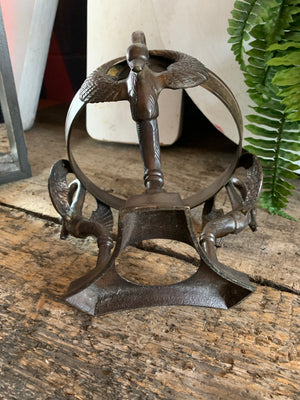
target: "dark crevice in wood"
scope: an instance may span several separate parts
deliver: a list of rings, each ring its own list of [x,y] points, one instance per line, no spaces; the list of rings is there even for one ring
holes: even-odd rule
[[[33,217],[37,218],[50,222],[61,225],[60,218],[58,217],[54,217],[44,214],[36,212],[16,206],[9,204],[4,203],[0,201],[0,206],[10,209],[22,212]]]
[[[273,281],[257,276],[253,277],[249,276],[249,280],[254,283],[259,284],[257,285],[269,287],[280,291],[293,294],[300,295],[300,291],[281,284],[276,283]]]
[[[193,265],[199,265],[199,260],[195,259],[197,258],[187,256],[175,251],[168,249],[158,248],[154,246],[156,245],[151,246],[147,245],[145,248],[141,242],[134,247],[144,251],[158,254],[165,255],[179,259],[187,262]],[[275,283],[274,281],[263,278],[259,276],[253,277],[249,276],[249,280],[257,285],[269,287],[280,291],[293,294],[300,295],[300,291],[281,284]]]

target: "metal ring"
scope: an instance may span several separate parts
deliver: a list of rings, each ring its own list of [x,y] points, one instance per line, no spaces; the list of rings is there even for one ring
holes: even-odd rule
[[[241,112],[237,102],[232,92],[222,80],[215,74],[208,69],[209,77],[201,86],[212,93],[222,101],[232,115],[237,127],[239,138],[239,142],[233,159],[229,166],[224,171],[211,185],[199,192],[183,200],[184,205],[194,208],[206,201],[220,191],[223,186],[227,184],[235,169],[242,151],[243,125]],[[116,196],[112,195],[96,186],[81,170],[76,161],[71,150],[71,136],[74,123],[87,103],[80,100],[78,90],[72,101],[67,114],[65,126],[65,134],[69,159],[73,172],[81,182],[88,192],[92,194],[97,199],[105,204],[117,209],[122,208],[125,204],[126,200],[120,198]],[[111,61],[112,65],[121,59],[116,59]]]

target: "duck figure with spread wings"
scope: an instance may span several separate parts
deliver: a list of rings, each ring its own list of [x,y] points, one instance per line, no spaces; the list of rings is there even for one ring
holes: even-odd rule
[[[137,31],[132,34],[132,45],[127,49],[126,60],[122,58],[116,59],[105,64],[90,74],[83,84],[80,91],[80,99],[85,103],[91,103],[128,100],[130,104],[132,118],[136,122],[138,138],[145,171],[144,180],[145,185],[148,190],[161,190],[164,183],[161,168],[159,136],[157,118],[159,114],[158,99],[160,93],[164,88],[179,89],[197,86],[206,81],[208,77],[208,72],[204,65],[196,59],[180,52],[165,50],[147,50],[144,32]]]

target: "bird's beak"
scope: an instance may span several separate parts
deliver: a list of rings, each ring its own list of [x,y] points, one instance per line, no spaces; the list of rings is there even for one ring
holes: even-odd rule
[[[132,70],[137,73],[141,72],[143,70],[145,63],[143,60],[137,59],[138,60],[133,60],[132,65],[133,65]]]

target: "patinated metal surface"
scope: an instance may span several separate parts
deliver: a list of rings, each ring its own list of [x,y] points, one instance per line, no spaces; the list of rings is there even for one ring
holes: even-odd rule
[[[66,138],[69,160],[58,161],[52,168],[49,179],[49,191],[53,204],[61,216],[63,224],[61,237],[65,238],[69,234],[80,238],[92,235],[98,239],[99,253],[96,267],[81,278],[71,283],[66,299],[71,304],[92,315],[100,314],[116,310],[157,305],[181,304],[221,308],[229,308],[248,296],[254,289],[247,276],[219,262],[216,252],[216,238],[239,232],[249,225],[252,230],[256,230],[255,210],[262,183],[262,170],[256,157],[247,153],[242,154],[242,119],[238,104],[228,87],[212,72],[196,59],[179,52],[164,50],[149,51],[146,46],[145,35],[141,32],[133,32],[132,43],[128,49],[125,57],[115,59],[101,66],[88,77],[72,101],[66,121]],[[178,193],[168,193],[163,188],[164,180],[161,168],[158,123],[158,96],[164,88],[177,89],[198,86],[202,86],[213,93],[226,105],[235,121],[239,137],[239,143],[231,162],[221,175],[209,187],[183,200]],[[136,124],[144,170],[145,192],[124,200],[104,191],[87,178],[78,166],[71,150],[71,135],[74,122],[87,103],[128,100],[132,116]],[[188,279],[173,285],[149,286],[133,283],[120,276],[115,267],[115,262],[121,251],[128,246],[153,238],[173,239],[190,245],[196,249],[200,258],[197,272]],[[198,241],[193,228],[190,209],[204,204],[202,232]],[[231,211],[225,214],[214,206],[216,196],[222,187],[226,188],[232,207]],[[92,194],[97,202],[97,208],[89,219],[81,215],[86,191]],[[112,229],[113,221],[110,206],[119,210],[119,231],[113,252]],[[246,172],[246,178],[242,180],[233,176],[237,168],[243,168]],[[78,178],[68,186],[66,176],[72,172]]]

